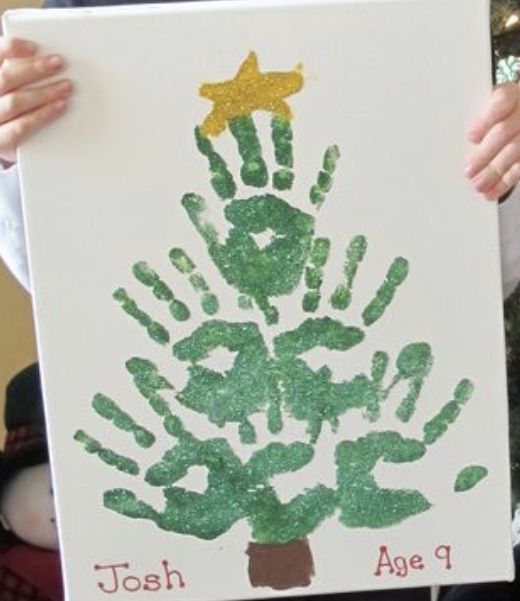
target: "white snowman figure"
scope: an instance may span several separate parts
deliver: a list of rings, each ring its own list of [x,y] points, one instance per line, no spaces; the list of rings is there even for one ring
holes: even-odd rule
[[[5,401],[5,416],[6,436],[4,448],[0,456],[0,592],[12,601],[63,601],[59,552],[58,534],[55,515],[51,473],[48,457],[39,370],[37,364],[33,364],[16,375],[7,385]]]

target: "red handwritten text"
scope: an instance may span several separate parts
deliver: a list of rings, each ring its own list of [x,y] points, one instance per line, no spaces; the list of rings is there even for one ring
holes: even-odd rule
[[[380,547],[374,576],[390,575],[401,578],[405,578],[412,572],[426,569],[427,560],[421,554],[414,554],[410,556],[391,554],[387,546],[383,545]],[[452,551],[450,545],[438,545],[433,552],[433,557],[438,561],[442,562],[442,567],[446,570],[452,570]]]
[[[98,564],[94,564],[94,570],[103,574],[106,580],[97,582],[98,588],[105,593],[110,594],[116,593],[120,591],[135,592],[143,591],[148,592],[155,592],[163,590],[171,590],[175,588],[183,589],[186,585],[185,581],[182,575],[178,570],[170,568],[168,560],[162,560],[159,573],[149,573],[137,575],[130,570],[130,563],[126,562],[102,565]]]

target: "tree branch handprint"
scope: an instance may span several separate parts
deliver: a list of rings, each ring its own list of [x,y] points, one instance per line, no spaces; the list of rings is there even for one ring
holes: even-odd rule
[[[195,145],[208,162],[212,187],[222,204],[229,231],[225,237],[205,216],[206,200],[194,192],[185,193],[180,202],[223,280],[209,283],[188,250],[178,246],[165,250],[176,278],[186,278],[201,300],[199,310],[175,295],[171,285],[148,262],[136,261],[132,270],[137,282],[151,291],[157,303],[166,303],[173,322],[190,322],[198,312],[200,316],[188,335],[174,338],[172,326],[150,316],[123,287],[116,290],[113,297],[146,335],[144,340],[163,348],[172,371],[164,374],[148,356],[130,356],[125,366],[137,395],[145,400],[160,427],[157,435],[138,423],[120,404],[104,393],[96,393],[91,404],[96,414],[133,438],[140,460],[120,454],[81,429],[74,437],[87,451],[118,471],[137,479],[133,490],[120,486],[104,492],[104,506],[126,518],[148,520],[164,531],[210,541],[222,535],[239,521],[246,520],[251,532],[248,575],[252,585],[283,589],[310,585],[315,570],[308,538],[326,519],[337,518],[339,528],[387,528],[428,510],[432,504],[420,490],[379,487],[373,472],[379,463],[405,464],[421,460],[429,449],[447,433],[472,395],[473,385],[466,377],[453,384],[452,398],[436,407],[416,438],[404,437],[398,427],[414,419],[424,384],[435,367],[432,347],[422,340],[407,343],[394,356],[382,349],[373,352],[363,372],[342,379],[328,364],[314,370],[306,360],[306,354],[317,349],[339,352],[346,363],[366,341],[367,332],[381,321],[408,277],[410,265],[403,256],[391,260],[385,276],[367,300],[358,319],[344,320],[355,291],[356,278],[368,251],[367,237],[358,234],[341,241],[344,251],[343,274],[324,306],[323,283],[326,277],[331,240],[316,235],[317,216],[331,188],[341,154],[336,144],[326,148],[318,174],[304,203],[289,199],[294,179],[292,112],[286,99],[302,89],[304,81],[301,66],[289,72],[260,72],[256,55],[251,51],[233,80],[200,86],[200,95],[213,101],[213,109],[195,133]],[[318,482],[283,503],[272,478],[304,469],[312,463],[326,427],[338,438],[331,458],[337,478],[333,486]],[[237,198],[236,179],[211,140],[228,130],[235,140],[241,161],[240,176],[243,184],[256,190],[248,198]],[[277,168],[270,177],[254,118],[255,111],[271,112],[271,137]],[[221,306],[215,289],[219,284],[232,289],[247,320],[220,319]],[[484,466],[463,465],[453,489],[458,492],[470,490],[488,474]],[[216,431],[212,438],[196,437],[179,409],[203,416]],[[303,316],[298,326],[283,330],[285,319],[275,301],[288,296]],[[368,425],[365,434],[353,439],[343,439],[339,428],[352,415],[361,415]],[[207,487],[202,493],[188,489],[181,482],[194,465],[207,469]],[[390,397],[400,397],[395,412],[396,430],[375,430]],[[230,369],[215,370],[205,361],[222,348],[234,356]],[[290,421],[304,423],[305,439],[287,443],[279,439]],[[138,498],[142,486],[161,488],[164,503],[159,509]],[[234,428],[249,458],[242,458],[225,435]],[[168,450],[159,457],[153,453],[158,437],[170,441]],[[272,438],[267,444],[259,443],[258,429],[260,422]],[[290,571],[283,567],[286,555],[298,558]],[[265,245],[258,243],[257,236],[268,233],[271,240]],[[188,376],[179,384],[179,369]]]

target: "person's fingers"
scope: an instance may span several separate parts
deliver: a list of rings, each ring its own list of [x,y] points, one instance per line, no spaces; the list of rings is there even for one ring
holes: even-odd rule
[[[66,109],[68,105],[68,98],[61,98],[54,102],[50,103],[23,115],[0,126],[0,156],[9,161],[14,161],[16,157],[16,150],[21,142],[25,140],[41,128],[61,115]]]
[[[36,55],[37,47],[34,43],[21,39],[0,37],[0,63],[9,58],[26,58]]]
[[[0,97],[0,125],[4,124],[22,115],[42,106],[50,103],[59,99],[68,97],[72,91],[72,83],[68,80],[61,80],[44,86],[33,88],[25,88],[5,95]]]
[[[22,87],[30,85],[43,79],[54,75],[64,67],[64,62],[63,58],[57,55],[51,55],[49,56],[40,56],[27,59],[12,61],[4,61],[0,68],[0,96]]]
[[[494,126],[508,118],[515,110],[520,101],[520,88],[518,84],[512,83],[508,83],[497,86],[494,90],[489,103],[482,115],[474,121],[468,133],[469,139],[474,143],[478,144]]]
[[[502,197],[520,182],[520,163],[517,162],[513,164],[507,172],[499,179],[495,185],[485,192],[485,197],[489,200],[496,200]]]
[[[466,165],[465,174],[468,179],[472,179],[476,176],[493,161],[494,163],[498,154],[520,134],[520,110],[516,110],[504,120],[494,125],[487,133],[480,143],[474,147],[469,156]]]
[[[471,179],[472,186],[480,193],[486,194],[498,184],[516,163],[520,162],[520,132],[503,147],[493,159],[478,172],[476,176]]]

